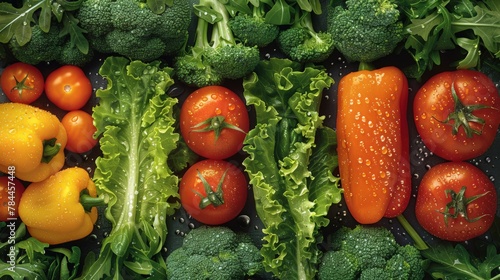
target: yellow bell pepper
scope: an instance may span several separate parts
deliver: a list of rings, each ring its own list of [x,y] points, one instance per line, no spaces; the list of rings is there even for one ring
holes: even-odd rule
[[[66,132],[63,126],[57,117],[49,112],[33,106],[19,103],[4,103],[0,105],[0,119],[2,123],[0,127],[0,171],[6,173],[14,169],[16,177],[22,180],[32,182],[38,182],[47,178],[58,171],[63,167],[65,159],[64,150],[67,140]]]
[[[105,205],[105,199],[97,196],[96,188],[87,171],[79,167],[72,167],[60,171],[41,182],[31,183],[26,189],[21,198],[18,209],[20,218],[25,224],[31,236],[42,242],[50,244],[59,244],[83,238],[91,233],[98,216],[97,208],[94,206]]]

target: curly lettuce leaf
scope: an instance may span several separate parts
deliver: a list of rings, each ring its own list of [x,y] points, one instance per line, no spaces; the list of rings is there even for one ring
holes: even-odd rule
[[[160,67],[159,61],[146,64],[140,61],[133,61],[120,57],[108,57],[98,72],[108,80],[107,88],[98,90],[96,94],[100,103],[93,109],[93,115],[97,129],[96,135],[101,135],[99,142],[103,155],[96,160],[96,170],[93,178],[99,191],[108,195],[110,199],[105,215],[112,225],[112,229],[108,237],[103,240],[99,256],[90,266],[84,268],[82,279],[100,279],[107,275],[115,279],[121,279],[124,272],[159,277],[165,276],[165,268],[157,258],[164,245],[167,232],[166,218],[179,208],[178,195],[178,178],[167,164],[171,152],[175,150],[180,137],[175,128],[174,107],[179,101],[167,95],[166,91],[174,82],[170,75],[172,69]]]
[[[244,80],[244,94],[247,104],[255,106],[257,124],[247,135],[243,149],[249,154],[243,162],[253,187],[257,214],[264,224],[262,253],[266,270],[273,273],[278,279],[313,279],[322,254],[316,245],[323,239],[318,229],[330,223],[326,216],[331,205],[340,201],[341,191],[338,185],[338,178],[332,174],[337,165],[335,131],[323,125],[324,116],[318,114],[323,90],[330,87],[334,80],[323,70],[311,67],[302,68],[301,64],[285,59],[272,58],[267,61],[262,61],[251,76]],[[301,136],[295,138],[291,144],[292,148],[289,154],[279,160],[274,150],[284,145],[278,125],[284,118],[291,118],[298,121],[293,131]]]

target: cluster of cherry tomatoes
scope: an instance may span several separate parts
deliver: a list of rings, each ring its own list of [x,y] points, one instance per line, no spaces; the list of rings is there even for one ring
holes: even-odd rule
[[[95,129],[92,116],[88,113],[80,109],[87,103],[92,95],[92,86],[90,80],[80,68],[76,66],[68,65],[62,66],[51,72],[45,79],[40,70],[32,65],[20,62],[17,62],[6,67],[2,73],[1,78],[1,87],[3,92],[11,102],[30,104],[40,98],[44,92],[49,101],[61,109],[67,112],[61,120],[61,122],[66,130],[68,138],[66,150],[77,153],[85,153],[92,149],[98,142],[93,136]]]
[[[242,170],[236,165],[226,160],[241,151],[246,134],[249,129],[249,116],[245,104],[238,95],[226,87],[218,86],[208,86],[199,89],[190,94],[183,103],[180,114],[180,129],[182,137],[190,149],[203,158],[191,166],[184,174],[181,180],[179,191],[182,205],[186,212],[199,222],[211,225],[217,225],[225,223],[237,217],[244,207],[246,202],[248,190],[248,182]]]

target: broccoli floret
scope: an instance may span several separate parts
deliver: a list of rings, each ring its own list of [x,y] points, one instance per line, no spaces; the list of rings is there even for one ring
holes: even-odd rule
[[[32,36],[30,41],[21,47],[14,37],[9,43],[9,45],[13,56],[18,60],[26,63],[35,65],[44,62],[56,61],[61,64],[68,64],[82,66],[91,61],[94,55],[93,51],[91,50],[86,54],[82,53],[75,45],[71,43],[69,36],[61,36],[61,30],[58,24],[52,24],[52,25],[48,32],[42,31],[38,25],[34,25],[32,29]]]
[[[352,255],[344,251],[327,251],[323,256],[318,272],[318,280],[344,280],[355,279],[359,272],[360,268],[356,258]]]
[[[37,24],[32,27],[32,35],[31,40],[21,47],[14,36],[9,43],[10,48],[13,55],[16,59],[22,62],[35,65],[45,61],[53,61],[59,56],[62,50],[62,46],[65,42],[64,38],[59,36],[60,30],[58,26],[52,26],[48,32],[43,32]]]
[[[302,10],[298,10],[295,15],[295,19],[292,25],[280,32],[277,38],[278,46],[283,53],[293,60],[300,62],[310,62],[317,63],[326,60],[334,50],[334,43],[332,35],[325,31],[316,31],[313,25],[311,12],[307,12]]]
[[[249,1],[247,6],[245,6],[229,21],[229,25],[235,36],[237,38],[244,44],[250,46],[265,47],[274,41],[277,37],[279,33],[279,25],[266,21],[266,14],[273,2],[257,1]]]
[[[356,279],[386,279],[409,280],[419,280],[424,278],[424,262],[418,249],[411,245],[402,246],[397,243],[393,234],[387,229],[382,227],[359,225],[353,228],[342,227],[331,235],[329,250],[325,252],[321,263],[319,267],[318,279],[341,279],[345,280]]]
[[[93,59],[94,55],[94,51],[90,48],[87,54],[82,53],[77,47],[71,44],[72,43],[68,41],[62,46],[62,50],[59,56],[56,60],[59,64],[68,64],[80,66],[86,65],[88,63]]]
[[[331,5],[328,10],[329,14],[327,17],[327,29],[332,35],[335,42],[335,47],[344,55],[347,60],[354,62],[360,62],[360,68],[373,61],[388,55],[393,52],[397,45],[404,37],[403,23],[399,18],[399,10],[394,0],[345,0],[345,7],[340,5]]]
[[[199,87],[210,85],[218,84],[225,79],[235,79],[242,78],[246,75],[252,72],[260,60],[259,48],[246,46],[241,43],[237,43],[229,26],[229,16],[228,12],[223,4],[217,0],[201,0],[197,7],[199,10],[213,10],[215,14],[220,15],[220,19],[212,23],[208,21],[204,15],[199,15],[197,19],[196,35],[196,39],[193,46],[187,46],[186,52],[175,58],[176,75],[179,80],[189,85]]]
[[[167,271],[167,275],[169,279],[243,279],[247,276],[251,276],[263,272],[262,257],[258,248],[247,238],[242,237],[226,227],[220,226],[215,227],[203,226],[192,230],[187,234],[183,242],[182,246],[172,252],[166,259]]]
[[[188,38],[188,28],[191,22],[191,13],[192,9],[189,0],[174,0],[172,6],[166,6],[165,10],[159,14],[152,11],[146,2],[137,0],[123,0],[119,1],[107,0],[85,0],[76,15],[81,27],[87,31],[92,47],[97,51],[104,53],[116,53],[127,57],[133,60],[138,59],[146,62],[158,59],[162,56],[176,54],[184,45]]]
[[[414,280],[423,279],[425,272],[424,268],[425,262],[419,250],[415,247],[411,245],[406,245],[398,248],[397,254],[401,255],[404,259],[410,266],[410,270],[408,280]]]
[[[397,251],[398,245],[392,233],[387,229],[383,227],[362,226],[358,225],[349,232],[341,244],[341,249],[355,256],[359,261],[360,266],[365,268],[373,266],[381,262],[375,260],[382,258],[387,260]]]

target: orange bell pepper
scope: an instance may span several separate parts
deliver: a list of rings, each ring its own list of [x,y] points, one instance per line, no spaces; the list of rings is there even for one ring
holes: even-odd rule
[[[403,73],[397,67],[385,67],[377,70],[364,70],[348,74],[340,80],[338,88],[338,108],[336,125],[338,141],[338,154],[341,185],[344,191],[344,198],[350,213],[360,224],[370,224],[378,222],[382,217],[394,217],[402,213],[407,206],[411,195],[411,180],[409,158],[409,142],[407,118],[408,88],[408,82]]]

